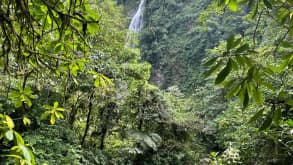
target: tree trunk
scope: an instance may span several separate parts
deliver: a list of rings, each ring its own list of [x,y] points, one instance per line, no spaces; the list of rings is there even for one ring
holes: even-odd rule
[[[92,109],[93,104],[92,101],[94,93],[94,92],[93,88],[92,91],[89,97],[89,110],[87,118],[86,126],[84,134],[82,138],[81,145],[83,145],[85,141],[86,136],[88,132],[88,130],[90,126],[90,121]]]

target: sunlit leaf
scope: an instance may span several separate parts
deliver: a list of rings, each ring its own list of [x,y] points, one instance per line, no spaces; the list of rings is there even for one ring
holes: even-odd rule
[[[12,141],[14,137],[13,134],[13,130],[9,129],[11,130],[9,130],[5,133],[5,137],[10,141]]]
[[[6,123],[9,129],[13,129],[14,127],[14,123],[12,119],[7,115],[5,115]]]

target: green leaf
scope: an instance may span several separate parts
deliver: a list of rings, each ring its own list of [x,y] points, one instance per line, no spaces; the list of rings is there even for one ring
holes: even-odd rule
[[[58,108],[59,104],[57,101],[55,101],[53,106],[54,108]]]
[[[243,56],[243,59],[246,64],[250,67],[251,67],[253,63],[252,59],[246,56]]]
[[[29,118],[25,117],[23,117],[23,121],[24,125],[30,125],[31,124],[31,120]]]
[[[272,9],[272,5],[270,1],[268,0],[263,0],[264,3],[267,8]]]
[[[54,52],[57,53],[64,49],[63,44],[62,43],[58,43],[58,45],[57,43],[54,49]]]
[[[12,129],[8,130],[5,134],[5,137],[10,141],[12,141],[14,137],[13,134],[13,130]]]
[[[259,4],[259,3],[257,0],[256,3],[254,6],[252,14],[252,15],[253,20],[256,16],[258,12]]]
[[[230,57],[225,67],[217,76],[216,81],[215,79],[215,84],[218,84],[224,81],[231,71],[232,69],[232,63]]]
[[[228,51],[233,48],[234,40],[234,35],[230,35],[227,40],[226,50]]]
[[[48,118],[48,116],[52,113],[49,111],[44,112],[41,116],[41,120],[44,120]]]
[[[53,114],[51,114],[50,121],[50,122],[53,126],[55,123],[55,115]]]
[[[238,9],[238,2],[237,4],[236,0],[230,0],[229,7],[230,10],[234,12],[236,12]]]
[[[253,75],[255,67],[256,66],[253,66],[249,68],[247,75],[247,80],[250,81],[252,80],[254,75]]]
[[[30,107],[32,106],[32,102],[31,101],[28,97],[24,95],[25,102],[29,108]]]
[[[290,119],[286,121],[288,125],[288,126],[293,127],[293,120],[291,119]]]
[[[233,70],[236,71],[239,69],[238,64],[238,63],[231,58],[232,66]]]
[[[235,57],[236,60],[240,66],[243,66],[245,63],[243,58],[239,55]]]
[[[249,103],[249,96],[247,88],[246,89],[244,94],[243,107],[246,108],[247,108],[247,107]]]
[[[32,154],[30,150],[25,146],[23,145],[19,145],[19,147],[21,150],[26,161],[28,162],[32,162]]]
[[[250,118],[251,119],[247,122],[250,123],[254,121],[258,119],[256,118],[258,118],[263,114],[264,110],[265,109],[261,109],[261,110],[254,114],[254,116]]]
[[[203,77],[206,78],[208,77],[217,70],[218,70],[221,64],[222,63],[217,63],[217,64],[210,68],[208,71],[204,72]]]
[[[255,101],[258,105],[262,105],[263,101],[263,96],[259,89],[260,88],[256,88],[253,94],[253,96],[255,100]]]
[[[24,141],[22,137],[18,132],[14,131],[14,133],[13,131],[16,142],[17,145],[24,145]]]
[[[268,115],[267,116],[265,120],[259,129],[259,131],[262,131],[270,127],[270,126],[272,122],[272,118],[270,114]]]
[[[278,109],[274,111],[273,121],[275,125],[279,125],[281,117],[281,109]]]
[[[233,43],[233,47],[231,48],[235,48],[236,47],[241,43],[242,39],[243,38],[240,38],[236,39]]]
[[[218,6],[222,6],[225,5],[225,0],[217,0],[217,4]]]
[[[226,99],[228,99],[234,96],[236,96],[239,92],[240,87],[240,83],[235,84],[237,85],[233,85],[233,87],[229,90],[225,96]]]
[[[55,115],[59,120],[60,118],[63,119],[64,118],[63,114],[57,111],[56,110]]]
[[[6,123],[9,129],[13,129],[14,127],[14,123],[12,119],[7,115],[5,115]]]
[[[269,82],[265,81],[262,81],[261,85],[265,86],[268,90],[269,89],[273,91],[275,91],[275,89],[273,85]]]
[[[215,63],[218,58],[219,57],[213,57],[213,58],[209,60],[205,63],[204,62],[204,66],[209,66]]]
[[[238,48],[236,48],[238,49],[234,52],[238,54],[239,53],[243,53],[245,51],[249,50],[249,44],[245,44],[243,45]]]

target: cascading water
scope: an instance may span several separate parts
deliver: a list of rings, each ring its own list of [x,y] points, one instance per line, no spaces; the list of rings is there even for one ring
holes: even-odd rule
[[[144,8],[145,0],[141,0],[140,5],[139,3],[139,7],[137,11],[133,17],[129,26],[129,30],[135,32],[137,32],[141,30],[143,26],[143,12]]]
[[[127,35],[126,42],[126,46],[129,46],[134,47],[135,44],[130,40],[132,40],[135,35],[136,37],[135,33],[139,32],[142,29],[143,25],[143,15],[145,3],[146,0],[141,0],[138,8],[134,16],[132,17],[131,22],[129,26],[129,31],[130,31]]]

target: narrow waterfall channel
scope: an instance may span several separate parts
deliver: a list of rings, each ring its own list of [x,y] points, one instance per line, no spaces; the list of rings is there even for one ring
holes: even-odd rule
[[[138,32],[142,29],[143,25],[143,13],[145,2],[145,0],[141,0],[138,8],[135,14],[132,18],[131,22],[129,26],[129,30],[134,32]]]
[[[137,35],[135,34],[137,33],[142,29],[143,25],[143,15],[145,4],[145,0],[141,0],[138,8],[136,12],[132,18],[129,27],[129,31],[126,37],[126,47],[135,47],[136,44],[133,41]]]

